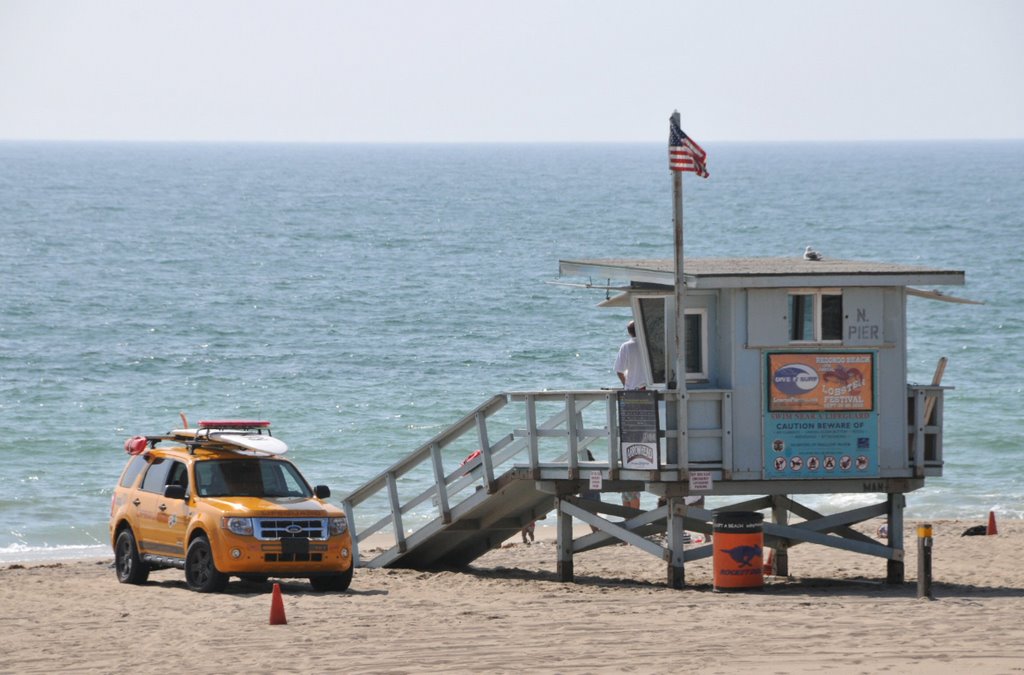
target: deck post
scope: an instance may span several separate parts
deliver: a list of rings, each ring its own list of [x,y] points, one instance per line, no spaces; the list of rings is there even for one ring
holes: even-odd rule
[[[556,498],[555,502],[557,517],[556,527],[557,531],[557,572],[559,580],[565,582],[570,582],[574,581],[573,558],[573,517],[563,511],[561,498]]]
[[[915,397],[914,404],[914,426],[915,432],[913,438],[912,457],[914,477],[924,477],[924,457],[925,441],[927,420],[925,419],[926,395],[923,389],[917,388],[914,393]]]
[[[577,415],[575,394],[570,393],[565,394],[566,414],[566,432],[568,440],[567,453],[568,451],[568,478],[574,480],[579,478],[579,439],[578,424],[579,420]]]
[[[538,432],[536,414],[536,401],[533,393],[526,396],[526,403],[527,429],[529,445],[529,465],[531,469],[532,476],[535,480],[540,478],[539,463],[539,453]]]
[[[613,394],[606,394],[605,398],[607,417],[608,441],[608,461],[609,471],[608,478],[611,480],[617,480],[619,476],[621,458],[620,457],[618,421],[617,396]]]
[[[682,589],[685,584],[684,541],[684,523],[686,512],[685,497],[667,496],[667,522],[666,526],[667,538],[668,575],[667,582],[672,589]]]
[[[431,459],[435,481],[436,496],[439,512],[443,522],[446,524],[451,523],[451,514],[440,446],[437,442],[431,444]]]
[[[888,516],[887,526],[888,530],[888,544],[890,548],[896,549],[903,553],[904,547],[903,526],[904,528],[903,512],[906,502],[905,494],[899,493],[889,493],[887,496]],[[887,584],[902,584],[905,580],[905,569],[903,557],[901,556],[897,559],[887,559]]]
[[[789,511],[786,496],[774,495],[771,497],[772,507],[772,516],[773,522],[777,525],[784,526],[788,525],[788,515]],[[775,549],[774,560],[775,574],[778,576],[789,576],[788,567],[788,544],[781,539]]]
[[[664,410],[665,412],[665,454],[666,464],[678,468],[673,465],[678,461],[678,449],[679,427],[677,421],[677,407],[676,400],[667,395],[662,398],[665,402]]]
[[[351,502],[347,501],[342,501],[342,507],[345,512],[349,529],[351,535],[352,547],[353,567],[361,567],[359,547],[359,539],[353,506]]]
[[[408,549],[404,531],[401,506],[397,486],[397,476],[395,472],[389,471],[386,475],[386,483],[396,543],[399,551],[404,552]]]
[[[476,413],[476,419],[478,434],[479,449],[480,449],[484,476],[483,480],[488,494],[493,493],[496,489],[493,461],[490,448],[486,425],[486,415],[482,410]]]

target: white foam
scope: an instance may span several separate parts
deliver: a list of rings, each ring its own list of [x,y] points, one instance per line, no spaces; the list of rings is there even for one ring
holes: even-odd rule
[[[113,555],[111,549],[105,545],[71,545],[49,546],[32,546],[17,543],[0,548],[0,564],[48,561],[59,560],[71,560],[100,558]]]

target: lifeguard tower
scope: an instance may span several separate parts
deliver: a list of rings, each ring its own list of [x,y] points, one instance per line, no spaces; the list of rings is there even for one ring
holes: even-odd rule
[[[557,513],[559,578],[573,579],[573,554],[622,541],[666,560],[669,586],[683,587],[685,562],[713,556],[711,544],[687,548],[686,530],[711,533],[716,512],[771,510],[771,522],[763,526],[764,543],[775,550],[776,572],[788,574],[788,548],[801,543],[822,545],[887,559],[887,581],[904,581],[903,512],[906,494],[942,472],[943,358],[930,386],[907,384],[906,306],[910,294],[945,299],[945,295],[917,287],[964,284],[964,272],[906,265],[829,259],[810,250],[795,258],[686,260],[683,254],[682,172],[708,177],[705,151],[681,131],[678,111],[670,117],[669,165],[672,175],[674,246],[671,260],[562,260],[560,276],[607,280],[607,305],[632,308],[649,385],[642,391],[545,391],[500,393],[345,498],[358,564],[423,568],[464,566],[552,510]],[[877,503],[832,514],[818,513],[793,496],[851,493],[882,494]],[[600,500],[600,493],[642,490],[657,496],[657,506],[646,511]],[[888,519],[887,542],[879,542],[851,526],[882,515]],[[387,531],[393,536],[385,548],[364,561],[359,547],[370,535]],[[356,512],[375,500],[388,515],[363,528]],[[700,495],[739,499],[712,511],[697,505]],[[572,518],[586,522],[596,531],[575,539]]]
[[[788,574],[788,548],[801,544],[824,545],[887,560],[886,579],[894,584],[904,581],[903,511],[906,495],[942,473],[943,358],[930,385],[907,383],[907,305],[910,295],[957,301],[929,288],[964,284],[964,271],[809,256],[788,258],[687,259],[684,265],[685,305],[681,322],[676,316],[678,267],[673,260],[562,260],[559,274],[607,291],[602,305],[632,309],[650,385],[645,391],[597,390],[506,392],[497,395],[344,498],[360,565],[424,568],[460,567],[517,534],[521,527],[554,510],[557,515],[559,577],[573,579],[573,554],[622,541],[666,560],[670,586],[683,586],[685,563],[712,556],[711,544],[688,545],[686,531],[711,533],[715,511],[770,511],[764,527],[764,544],[774,549],[777,574]],[[800,495],[878,494],[875,503],[835,513],[821,513],[799,502]],[[635,489],[657,496],[657,507],[637,510],[609,501],[582,498],[583,491],[617,492]],[[877,516],[887,518],[888,538],[880,542],[852,527]],[[736,500],[714,511],[686,502],[697,495]],[[387,544],[364,557],[359,549],[368,536],[388,532]],[[374,500],[388,515],[364,526],[359,516]],[[597,528],[593,533],[574,539],[573,517]],[[674,364],[685,361],[685,377],[677,383]]]

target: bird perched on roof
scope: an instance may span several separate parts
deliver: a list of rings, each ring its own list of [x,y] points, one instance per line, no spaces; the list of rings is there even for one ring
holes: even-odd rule
[[[821,260],[822,258],[821,254],[816,251],[810,246],[808,245],[805,249],[803,256],[804,260],[810,260],[814,261]]]

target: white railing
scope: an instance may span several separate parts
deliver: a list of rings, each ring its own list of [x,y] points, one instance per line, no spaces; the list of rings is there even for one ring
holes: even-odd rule
[[[908,385],[908,463],[915,477],[924,477],[927,471],[930,476],[937,470],[940,474],[943,463],[942,439],[944,390],[948,388],[935,385]]]

